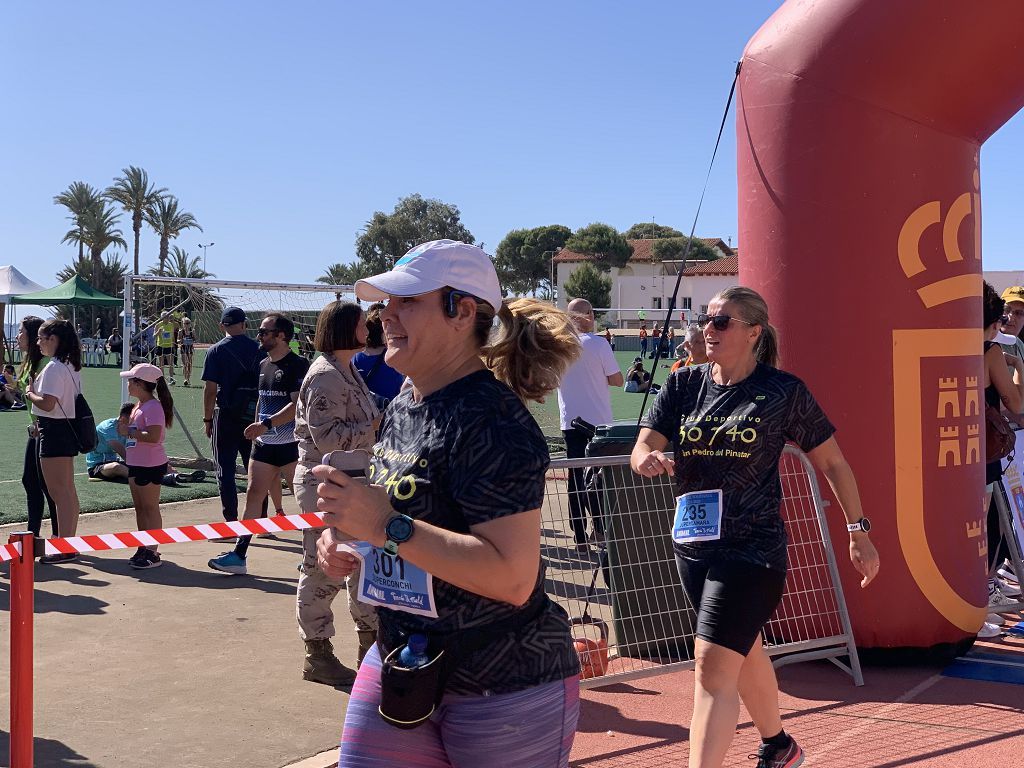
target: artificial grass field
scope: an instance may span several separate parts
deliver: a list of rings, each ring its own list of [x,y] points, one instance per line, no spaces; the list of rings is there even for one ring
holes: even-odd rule
[[[26,513],[21,477],[29,417],[26,411],[0,411],[0,524],[25,521]],[[83,391],[98,422],[116,416],[121,402],[119,368],[109,367],[83,367],[81,371]],[[87,478],[84,455],[76,458],[75,482],[83,513],[132,507],[128,485],[101,481],[91,481]],[[176,367],[178,384],[170,388],[178,411],[185,416],[189,428],[206,457],[210,457],[209,445],[202,430],[202,366],[205,352],[197,349],[190,388],[183,387],[180,366]],[[168,502],[210,497],[219,495],[213,471],[209,471],[205,481],[176,488],[162,487],[161,502]],[[543,404],[531,404],[531,409],[546,435],[560,437],[557,398],[553,393]],[[616,419],[636,419],[643,396],[624,392],[620,388],[611,390],[612,409]],[[191,457],[195,454],[177,420],[167,434],[165,445],[170,456]],[[624,374],[637,352],[615,353]],[[662,367],[655,378],[658,383],[664,381],[668,371]],[[239,477],[238,488],[244,494],[244,481]],[[648,369],[651,361],[644,361]]]

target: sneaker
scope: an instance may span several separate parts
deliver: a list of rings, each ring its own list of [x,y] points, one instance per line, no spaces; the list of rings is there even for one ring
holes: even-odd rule
[[[18,402],[11,405],[9,410],[15,411],[26,410],[26,404]]]
[[[1004,559],[1003,563],[1000,566],[996,573],[997,576],[1005,581],[1007,580],[1019,583],[1019,580],[1013,569],[1013,565],[1008,559]]]
[[[978,631],[976,636],[980,639],[992,639],[1000,637],[1003,633],[1003,632],[1000,626],[986,621]]]
[[[73,561],[79,557],[78,553],[58,553],[42,556],[37,560],[41,564],[58,564]]]
[[[174,384],[175,386],[176,382],[173,376],[169,378],[169,384],[173,386]]]
[[[189,380],[184,380],[183,385],[185,387],[190,387],[190,385]]]
[[[794,739],[790,738],[789,746],[785,748],[779,748],[767,743],[762,742],[755,755],[748,755],[749,759],[758,759],[756,768],[796,768],[804,763],[804,753]]]
[[[233,551],[230,551],[208,561],[208,566],[213,569],[227,573],[237,575],[244,575],[247,573],[246,560]]]
[[[994,612],[1001,612],[1000,609],[1006,608],[1009,610],[1015,608],[1018,601],[1004,594],[995,580],[989,580],[989,586],[988,607],[996,609]],[[1007,606],[1013,607],[1008,609]]]
[[[990,613],[986,615],[985,622],[988,623],[993,624],[997,626],[1001,626],[1004,622],[1004,618],[998,614]]]
[[[1021,589],[1017,583],[1007,581],[997,576],[995,580],[1000,592],[1001,591],[1005,596],[1019,598],[1021,594]]]
[[[202,470],[195,470],[190,473],[184,473],[181,478],[189,482],[200,482],[206,479],[206,472]]]
[[[162,562],[159,553],[144,548],[139,551],[128,561],[131,567],[137,569],[149,569],[161,566]]]

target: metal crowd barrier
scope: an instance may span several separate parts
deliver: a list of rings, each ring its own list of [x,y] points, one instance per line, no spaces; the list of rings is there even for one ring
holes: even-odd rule
[[[650,480],[630,471],[627,456],[553,460],[550,466],[542,515],[541,551],[547,567],[547,592],[564,607],[574,621],[574,631],[585,667],[583,688],[693,668],[695,612],[680,587],[670,537],[675,505],[671,481],[664,476]],[[766,649],[776,666],[813,659],[827,659],[851,675],[856,686],[863,685],[863,678],[827,528],[822,500],[813,469],[803,452],[788,445],[780,462],[782,512],[789,536],[789,571],[782,603],[764,630]],[[589,543],[577,548],[571,527],[568,485],[568,470],[588,467],[589,490],[576,492],[582,503],[600,507],[605,533],[603,540],[592,535]],[[586,678],[590,665],[603,674]],[[584,515],[590,530],[590,513]]]

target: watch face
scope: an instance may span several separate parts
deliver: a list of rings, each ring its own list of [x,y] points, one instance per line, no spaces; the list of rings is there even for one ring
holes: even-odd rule
[[[407,542],[411,537],[413,530],[412,520],[405,516],[397,515],[388,521],[386,528],[386,534],[389,539],[399,543]]]
[[[865,517],[860,520],[862,530],[865,532],[869,532],[871,528],[871,524],[868,518]]]

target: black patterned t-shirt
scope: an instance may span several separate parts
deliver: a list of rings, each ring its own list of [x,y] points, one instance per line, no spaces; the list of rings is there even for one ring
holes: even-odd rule
[[[785,571],[787,562],[785,527],[780,513],[781,491],[778,464],[785,444],[790,440],[807,452],[824,443],[836,430],[804,384],[798,377],[760,363],[751,375],[735,385],[716,385],[710,374],[710,363],[681,369],[670,375],[642,424],[664,435],[674,445],[676,488],[679,495],[696,491],[722,489],[722,532],[720,540],[673,544],[676,551],[688,557],[738,560]]]
[[[387,488],[394,510],[447,530],[468,533],[473,525],[542,507],[549,456],[543,433],[521,400],[487,370],[467,376],[415,402],[411,390],[403,391],[388,407],[371,464],[371,482]],[[544,595],[544,564],[539,560],[537,578],[528,606],[543,603],[541,614],[511,634],[464,658],[448,682],[448,692],[473,695],[507,693],[566,678],[580,671],[565,611]],[[532,610],[474,594],[435,577],[433,581],[437,619],[384,608],[378,609],[380,641],[384,655],[404,643],[404,637],[414,632],[452,633],[527,614]]]

